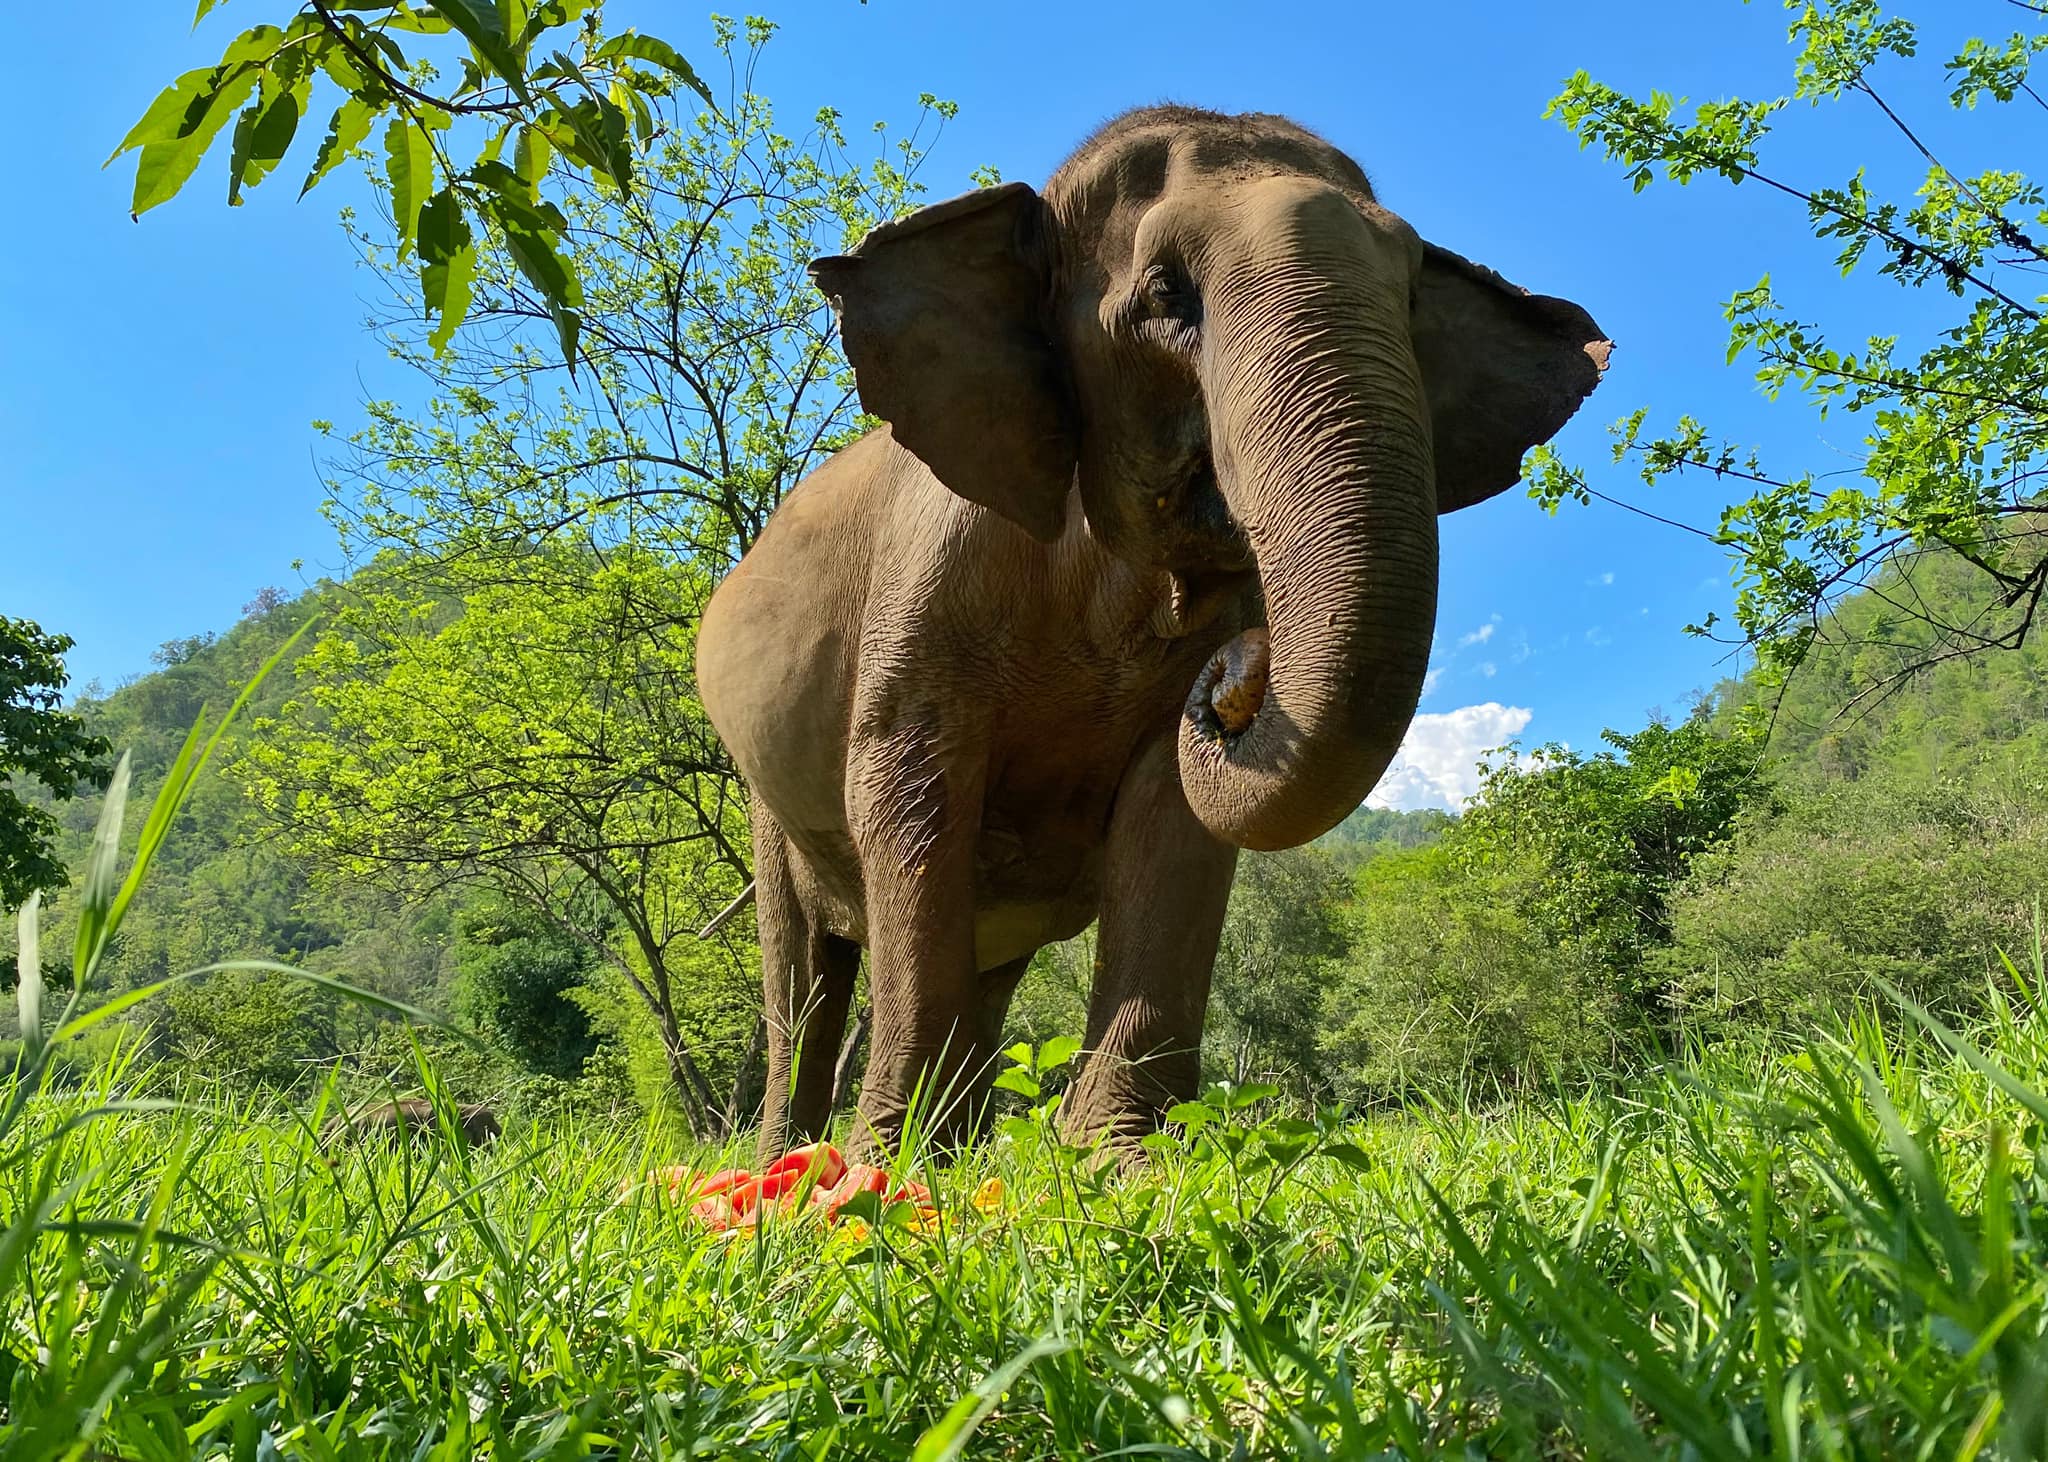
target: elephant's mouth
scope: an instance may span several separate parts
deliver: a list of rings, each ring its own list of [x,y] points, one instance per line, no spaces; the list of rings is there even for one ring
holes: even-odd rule
[[[1264,625],[1245,630],[1226,643],[1210,658],[1197,678],[1186,703],[1185,714],[1200,735],[1208,739],[1222,741],[1235,738],[1249,728],[1266,701],[1270,675],[1270,635]]]
[[[1182,495],[1191,529],[1188,548],[1203,566],[1198,572],[1175,572],[1175,600],[1214,604],[1243,592],[1256,581],[1257,561],[1248,537],[1224,499],[1210,453],[1204,451],[1189,473]],[[1204,738],[1227,742],[1249,729],[1266,700],[1270,671],[1270,637],[1262,624],[1242,631],[1215,652],[1197,677],[1186,701],[1186,714]],[[1184,615],[1190,627],[1209,616]]]

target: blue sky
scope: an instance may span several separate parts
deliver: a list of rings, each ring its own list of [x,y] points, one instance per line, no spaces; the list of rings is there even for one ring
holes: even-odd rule
[[[1575,68],[1639,94],[1652,86],[1690,96],[1781,94],[1790,80],[1785,13],[1767,0],[1584,0],[1567,8],[1481,0],[1400,3],[960,4],[957,0],[810,0],[762,8],[783,24],[760,81],[791,122],[831,103],[853,122],[909,119],[923,90],[961,104],[924,177],[941,197],[982,163],[1036,183],[1103,117],[1147,100],[1284,112],[1322,132],[1365,164],[1385,202],[1429,237],[1534,288],[1584,303],[1619,344],[1608,380],[1559,443],[1596,467],[1595,485],[1669,516],[1710,526],[1722,501],[1709,483],[1645,492],[1626,470],[1606,467],[1605,424],[1640,405],[1661,422],[1686,409],[1794,467],[1852,465],[1858,432],[1760,399],[1744,370],[1726,368],[1722,302],[1769,271],[1809,318],[1864,324],[1871,300],[1910,339],[1938,310],[1871,284],[1840,281],[1793,203],[1754,187],[1655,187],[1642,194],[1540,112]],[[193,33],[188,0],[125,0],[97,21],[92,69],[31,65],[14,78],[17,115],[44,119],[10,158],[19,214],[0,242],[8,349],[0,358],[0,610],[75,636],[73,683],[119,684],[166,638],[226,628],[262,585],[296,588],[340,564],[321,501],[313,418],[356,422],[364,395],[417,395],[360,325],[362,280],[334,218],[354,186],[331,184],[295,203],[291,163],[238,210],[225,207],[225,157],[210,158],[182,197],[133,224],[125,213],[132,168],[99,165],[162,83],[217,56],[236,26],[277,17],[284,0],[227,3]],[[1605,505],[1544,515],[1515,492],[1445,522],[1437,666],[1407,761],[1385,791],[1408,806],[1456,795],[1475,751],[1508,735],[1589,746],[1608,725],[1634,729],[1656,707],[1675,714],[1730,667],[1681,626],[1729,605],[1728,563],[1710,544]],[[1772,161],[1806,184],[1839,183],[1856,162],[1881,182],[1918,177],[1910,153],[1870,108],[1792,114]],[[1988,132],[1950,117],[1928,69],[1887,97],[1971,167],[1992,163]],[[18,7],[0,29],[17,57],[71,54],[77,21],[63,6]],[[614,0],[610,20],[660,33],[690,56],[709,55],[708,22],[686,7]],[[1988,3],[1955,8],[1998,35],[2013,24]],[[1929,29],[1929,51],[1953,52],[1946,21]]]

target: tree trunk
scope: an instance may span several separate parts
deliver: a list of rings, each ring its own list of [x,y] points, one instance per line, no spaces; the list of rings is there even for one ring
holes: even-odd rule
[[[657,1011],[672,1081],[676,1087],[693,1134],[699,1138],[710,1139],[724,1136],[726,1131],[720,1106],[683,1040],[672,1007],[664,997]]]
[[[857,1012],[846,1035],[835,1064],[831,1110],[836,1112],[845,1105],[849,1097],[853,1072],[861,1041],[867,1033],[866,1012]]]
[[[732,1093],[726,1109],[726,1128],[728,1132],[736,1131],[743,1123],[758,1112],[764,1095],[765,1060],[767,1037],[767,1022],[765,1014],[757,1017],[747,1053],[735,1076]]]

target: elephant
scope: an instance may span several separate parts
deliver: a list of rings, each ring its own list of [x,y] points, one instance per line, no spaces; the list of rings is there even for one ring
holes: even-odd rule
[[[425,1139],[438,1130],[434,1103],[420,1097],[375,1103],[352,1112],[339,1112],[323,1125],[320,1137],[323,1148],[331,1149],[344,1141],[364,1142],[374,1138],[398,1136]],[[495,1140],[501,1133],[501,1123],[492,1108],[483,1104],[463,1104],[456,1109],[457,1125],[468,1145],[478,1147]]]
[[[1061,1113],[1069,1132],[1125,1150],[1198,1088],[1200,1042],[1213,962],[1239,850],[1296,847],[1327,831],[1364,801],[1398,750],[1424,684],[1436,616],[1439,519],[1515,484],[1524,452],[1557,432],[1603,376],[1612,345],[1582,307],[1526,291],[1429,242],[1378,202],[1364,170],[1335,146],[1286,118],[1163,105],[1127,112],[1093,133],[1042,189],[1005,181],[883,223],[809,272],[833,306],[863,410],[883,421],[795,485],[705,607],[696,654],[701,703],[749,786],[769,1060],[761,1155],[820,1137],[831,1116],[833,1068],[863,948],[868,952],[872,1024],[855,1144],[888,1146],[920,1090],[932,1100],[921,1130],[948,1146],[974,1136],[1012,994],[1035,951],[1099,923],[1083,1061]]]

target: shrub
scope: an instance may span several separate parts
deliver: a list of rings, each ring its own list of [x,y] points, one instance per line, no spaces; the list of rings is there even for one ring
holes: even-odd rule
[[[1901,776],[1829,785],[1795,794],[1783,814],[1746,819],[1730,846],[1705,858],[1671,905],[1675,943],[1655,956],[1674,1002],[1690,1020],[1719,1023],[1734,1019],[1789,1027],[1877,996],[1880,977],[1937,1009],[1969,1007],[1981,997],[1997,949],[2019,950],[2048,860],[2048,793],[2016,749],[1970,772],[1925,785]]]
[[[169,1016],[163,1029],[173,1055],[196,1074],[269,1086],[288,1086],[306,1078],[313,1065],[334,1054],[334,1001],[324,992],[290,976],[266,970],[231,969],[217,972],[202,980],[173,987],[164,997]]]
[[[1554,942],[1525,912],[1538,872],[1525,866],[1483,874],[1460,868],[1451,849],[1442,846],[1380,857],[1360,875],[1357,898],[1344,917],[1350,950],[1331,969],[1323,1006],[1325,1068],[1341,1096],[1372,1100],[1411,1087],[1448,1089],[1515,1084],[1612,1060],[1627,1020],[1626,989],[1601,962],[1596,946],[1583,941]]]
[[[595,1044],[587,1011],[571,998],[571,992],[584,982],[595,959],[587,946],[549,926],[537,912],[501,899],[488,898],[463,912],[456,958],[459,972],[458,1008],[495,1044],[524,1069],[540,1075],[562,1078],[576,1077]]]
[[[1344,951],[1345,935],[1338,911],[1349,888],[1335,859],[1312,846],[1281,852],[1241,856],[1215,963],[1204,1042],[1204,1070],[1209,1079],[1273,1081],[1304,1096],[1327,1092],[1319,1050],[1323,993],[1329,966]]]

